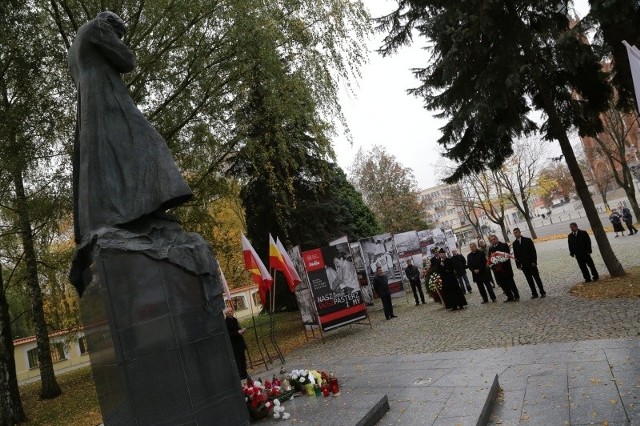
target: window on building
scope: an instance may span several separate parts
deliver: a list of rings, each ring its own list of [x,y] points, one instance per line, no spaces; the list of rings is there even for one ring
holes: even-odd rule
[[[247,305],[244,296],[236,296],[231,298],[231,301],[233,305],[234,310],[238,311],[247,309]]]
[[[28,361],[29,367],[30,369],[37,368],[39,364],[38,359],[37,352],[37,348],[35,348],[28,351],[27,352]]]
[[[56,342],[52,344],[51,344],[50,348],[51,352],[52,361],[55,362],[61,361],[66,359],[66,357],[64,349],[64,344],[61,342]]]
[[[88,351],[87,343],[86,338],[87,337],[83,336],[78,339],[79,353],[82,355],[86,354]]]
[[[254,306],[262,305],[261,304],[261,302],[259,292],[255,292],[251,295],[253,300]]]

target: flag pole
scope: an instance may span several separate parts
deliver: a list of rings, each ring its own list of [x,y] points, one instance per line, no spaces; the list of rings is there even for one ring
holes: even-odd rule
[[[276,278],[277,272],[274,268],[270,271],[273,278],[273,281],[271,289],[271,301],[270,324],[270,339],[282,364],[284,364],[285,360],[275,338],[275,307],[276,285]]]

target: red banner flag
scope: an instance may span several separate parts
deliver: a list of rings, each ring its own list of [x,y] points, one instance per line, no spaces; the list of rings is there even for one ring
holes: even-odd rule
[[[246,237],[242,234],[242,243],[245,266],[246,270],[252,274],[252,280],[258,284],[262,306],[266,304],[266,293],[271,287],[273,280],[270,274]]]
[[[287,281],[290,289],[293,292],[295,288],[301,281],[299,274],[298,274],[292,261],[286,250],[279,239],[277,237],[276,245],[283,259],[286,266],[287,272],[285,272],[285,276],[287,277]]]

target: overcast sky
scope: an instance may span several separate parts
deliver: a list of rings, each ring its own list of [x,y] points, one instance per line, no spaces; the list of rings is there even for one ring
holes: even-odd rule
[[[421,189],[437,185],[440,177],[434,175],[433,165],[440,161],[440,148],[437,143],[441,133],[438,129],[444,125],[445,121],[434,118],[433,113],[424,109],[421,99],[408,95],[405,90],[418,86],[418,82],[411,72],[412,68],[426,66],[428,58],[427,53],[422,49],[426,43],[424,39],[415,38],[412,46],[402,48],[397,54],[384,58],[374,51],[381,46],[382,34],[376,34],[369,42],[370,51],[369,62],[362,70],[362,78],[354,87],[354,96],[346,91],[341,92],[341,104],[353,138],[352,146],[344,137],[334,139],[334,147],[339,165],[347,172],[352,163],[356,153],[361,146],[366,151],[374,145],[382,145],[403,165],[411,168]],[[389,13],[397,3],[392,0],[365,0],[373,17],[377,17]],[[587,0],[575,1],[575,7],[581,17],[589,10]],[[559,151],[555,142],[552,150]]]

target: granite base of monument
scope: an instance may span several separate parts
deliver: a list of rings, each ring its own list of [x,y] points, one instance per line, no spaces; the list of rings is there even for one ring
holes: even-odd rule
[[[211,425],[248,425],[247,412],[222,314],[211,312],[211,300],[207,303],[202,278],[166,261],[154,259],[141,253],[114,249],[101,249],[94,254],[91,268],[85,271],[85,291],[80,301],[81,313],[96,388],[105,425]]]

